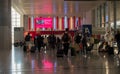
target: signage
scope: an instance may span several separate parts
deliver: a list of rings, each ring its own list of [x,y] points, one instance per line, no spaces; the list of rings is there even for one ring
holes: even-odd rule
[[[35,27],[38,28],[52,28],[52,18],[35,18]]]

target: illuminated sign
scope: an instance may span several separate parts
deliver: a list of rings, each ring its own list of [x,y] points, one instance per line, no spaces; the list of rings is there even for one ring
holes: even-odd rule
[[[38,28],[52,28],[52,18],[35,18],[35,27]]]

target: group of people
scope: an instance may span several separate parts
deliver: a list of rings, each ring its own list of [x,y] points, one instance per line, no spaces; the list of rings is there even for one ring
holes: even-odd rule
[[[27,51],[33,50],[30,48],[33,47],[36,49],[38,49],[39,53],[40,52],[42,47],[45,48],[49,45],[50,48],[55,49],[56,39],[55,35],[53,34],[52,34],[47,37],[46,35],[44,36],[43,36],[39,34],[37,34],[33,39],[30,35],[30,33],[28,33],[25,37],[25,46],[27,46]]]
[[[99,50],[101,52],[107,52],[111,54],[114,54],[114,43],[117,43],[118,53],[119,55],[120,51],[120,33],[118,29],[116,32],[117,33],[113,33],[109,31],[103,36],[102,37],[100,41]]]
[[[84,34],[77,32],[76,31],[74,36],[73,38],[69,32],[69,29],[67,29],[69,28],[65,29],[65,32],[60,36],[62,37],[58,37],[53,34],[51,34],[47,37],[48,36],[43,36],[39,34],[34,37],[34,39],[31,38],[33,37],[31,37],[29,32],[28,35],[25,36],[25,43],[28,48],[27,47],[27,51],[30,51],[33,46],[37,49],[38,49],[39,53],[42,47],[44,48],[49,47],[51,49],[60,49],[62,47],[64,54],[66,57],[68,54],[68,49],[69,51],[70,47],[73,47],[74,49],[78,49],[78,50],[75,51],[78,52],[80,51],[79,48],[80,50],[79,46],[82,44],[83,50],[86,50],[88,46],[87,43],[89,40],[90,42],[89,43],[93,44],[94,43],[94,39],[93,41],[92,38],[91,39],[89,35],[88,37],[88,33],[84,33]],[[76,44],[78,47],[76,47],[78,48],[74,48],[74,45]]]

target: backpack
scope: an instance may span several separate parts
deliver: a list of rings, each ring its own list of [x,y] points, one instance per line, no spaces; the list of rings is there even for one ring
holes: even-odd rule
[[[74,40],[76,44],[77,43],[80,43],[81,41],[81,36],[77,35],[76,35]]]
[[[28,34],[25,38],[25,41],[30,41],[30,37],[31,38]]]
[[[69,33],[64,33],[63,37],[62,38],[63,43],[64,42],[68,42],[70,39],[69,35],[67,34]]]

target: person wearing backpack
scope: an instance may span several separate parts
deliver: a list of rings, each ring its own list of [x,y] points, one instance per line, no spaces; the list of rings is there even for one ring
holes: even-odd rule
[[[25,44],[24,46],[28,52],[29,49],[29,46],[32,38],[29,32],[25,37]]]
[[[25,37],[25,41],[28,42],[26,41],[30,41],[31,37],[29,32]]]
[[[68,55],[68,51],[71,40],[71,37],[69,33],[67,32],[69,31],[68,28],[66,28],[64,33],[62,37],[63,50],[66,57]]]
[[[77,54],[79,54],[79,52],[81,49],[80,48],[82,35],[81,33],[76,32],[76,33],[74,37],[74,46],[72,47],[74,47]]]
[[[82,36],[81,33],[77,33],[74,38],[75,43],[79,44],[81,41]]]

